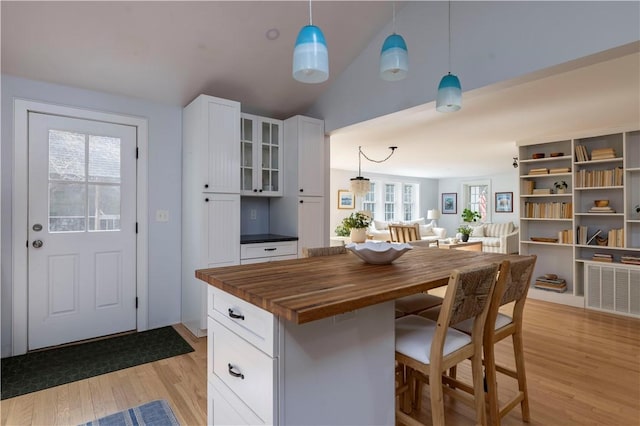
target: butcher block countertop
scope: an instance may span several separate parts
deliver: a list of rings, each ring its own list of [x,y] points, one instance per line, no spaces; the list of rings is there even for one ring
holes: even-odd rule
[[[415,247],[389,265],[377,265],[367,264],[351,253],[337,255],[197,270],[195,276],[211,285],[294,323],[301,324],[321,319],[421,292],[447,284],[449,275],[453,269],[494,262],[498,263],[504,259],[515,258],[517,255],[510,255],[421,247]]]

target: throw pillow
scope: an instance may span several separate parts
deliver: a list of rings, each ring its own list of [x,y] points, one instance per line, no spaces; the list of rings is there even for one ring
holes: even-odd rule
[[[432,236],[436,236],[436,235],[433,229],[433,227],[430,223],[430,225],[419,225],[420,235],[421,237]]]
[[[484,231],[485,227],[484,225],[480,225],[478,226],[472,227],[472,233],[469,235],[472,237],[483,237],[485,236],[485,232]]]
[[[384,221],[380,221],[374,220],[373,222],[376,230],[387,230],[388,228],[388,223]]]

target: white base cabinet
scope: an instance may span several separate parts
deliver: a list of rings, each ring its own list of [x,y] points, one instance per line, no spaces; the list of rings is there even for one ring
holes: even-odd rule
[[[209,323],[210,335],[208,345],[208,420],[211,425],[233,424],[328,425],[395,425],[394,366],[394,303],[389,302],[344,314],[300,325],[289,322],[216,288],[209,286]]]

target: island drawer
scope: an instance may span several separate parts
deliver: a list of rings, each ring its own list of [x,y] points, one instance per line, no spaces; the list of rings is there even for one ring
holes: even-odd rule
[[[272,357],[277,355],[276,341],[278,326],[277,318],[273,314],[214,287],[209,286],[208,291],[208,313],[209,317],[213,318],[244,339]]]
[[[281,256],[297,255],[297,241],[283,241],[281,242],[264,243],[242,244],[241,247],[241,252],[240,256],[241,260],[260,258],[267,258]]]
[[[216,378],[214,382],[208,382],[208,414],[207,425],[260,425],[265,424],[248,406],[223,383],[220,379]]]
[[[208,362],[208,378],[210,382],[218,378],[253,411],[264,421],[268,423],[272,422],[274,417],[274,408],[277,367],[277,358],[272,358],[256,348],[218,322],[210,318],[208,323],[209,331],[208,341],[209,351],[213,356]]]

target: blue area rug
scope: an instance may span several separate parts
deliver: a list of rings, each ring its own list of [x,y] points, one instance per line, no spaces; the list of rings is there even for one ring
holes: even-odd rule
[[[180,426],[169,404],[164,400],[157,400],[132,408],[83,424],[82,426],[142,426],[146,425],[153,426]]]

